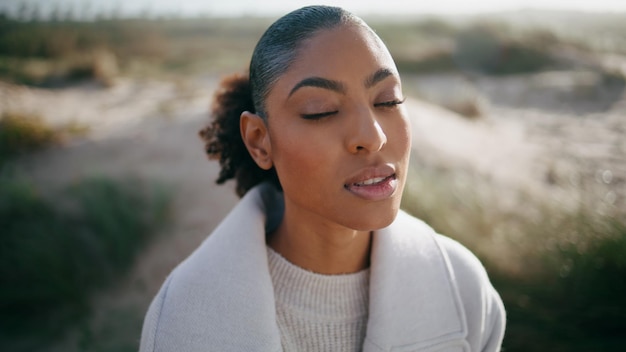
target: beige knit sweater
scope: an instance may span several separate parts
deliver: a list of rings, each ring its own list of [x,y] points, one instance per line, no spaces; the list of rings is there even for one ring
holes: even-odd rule
[[[352,274],[340,275],[324,275],[311,272],[292,264],[268,246],[268,259],[269,269],[275,293],[278,328],[280,332],[282,345],[285,352],[295,351],[304,352],[322,351],[343,352],[361,351],[367,327],[369,269]]]

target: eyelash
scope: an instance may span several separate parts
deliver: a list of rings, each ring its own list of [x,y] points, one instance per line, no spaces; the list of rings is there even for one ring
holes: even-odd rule
[[[318,120],[323,118],[337,113],[339,111],[329,111],[331,112],[327,112],[312,114],[301,114],[302,118],[309,120]]]
[[[404,98],[400,100],[395,100],[379,103],[373,105],[376,107],[380,107],[391,108],[399,105],[404,103],[405,99]]]
[[[326,112],[314,114],[301,114],[302,118],[309,120],[318,120],[328,116],[334,115],[335,114],[339,112],[337,111],[328,111],[330,112]],[[404,103],[405,99],[400,99],[402,100],[395,100],[379,103],[374,104],[374,107],[391,108],[392,108],[399,105]]]

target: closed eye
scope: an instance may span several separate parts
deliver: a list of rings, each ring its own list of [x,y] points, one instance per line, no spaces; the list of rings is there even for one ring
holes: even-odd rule
[[[336,114],[339,111],[329,111],[327,112],[318,113],[312,114],[301,114],[301,117],[304,119],[311,120],[315,120],[319,119]]]
[[[338,111],[329,111],[325,112],[311,114],[301,114],[301,118],[308,120],[316,120],[333,115],[338,113]],[[375,107],[392,108],[399,105],[404,103],[405,98],[401,99],[401,100],[397,99],[389,101],[374,104]]]
[[[401,100],[396,99],[396,100],[389,101],[385,102],[377,103],[374,104],[375,107],[394,107],[396,106],[404,103],[405,99],[401,99]]]

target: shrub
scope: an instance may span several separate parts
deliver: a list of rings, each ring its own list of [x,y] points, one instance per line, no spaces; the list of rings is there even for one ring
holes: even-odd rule
[[[91,292],[110,283],[130,266],[139,248],[167,220],[168,196],[162,189],[149,186],[137,180],[119,181],[97,178],[84,180],[49,198],[39,193],[33,186],[2,175],[0,186],[0,298],[0,331],[10,334],[33,330],[41,333],[68,325],[58,317],[72,319],[84,313]]]
[[[120,71],[119,59],[140,58],[152,61],[159,61],[164,59],[168,52],[167,42],[162,33],[162,28],[157,28],[154,21],[142,21],[124,20],[87,22],[71,21],[34,21],[26,22],[0,17],[0,78],[17,83],[50,87],[72,83],[77,80],[93,79],[109,87]]]
[[[626,304],[623,298],[626,293],[626,267],[624,257],[626,250],[626,223],[611,217],[601,217],[591,221],[585,214],[582,221],[572,213],[555,222],[554,227],[545,228],[539,233],[552,239],[571,229],[576,223],[581,235],[587,238],[577,242],[557,241],[554,246],[547,248],[536,248],[534,255],[526,254],[525,263],[536,268],[530,272],[514,275],[491,268],[492,281],[500,293],[507,308],[508,324],[504,345],[508,351],[588,351],[592,350],[621,351],[626,345],[626,340],[623,335],[623,323],[626,318]],[[527,233],[532,234],[532,224]],[[562,228],[561,233],[557,226]]]
[[[59,142],[60,137],[58,132],[47,126],[39,116],[13,112],[4,112],[0,118],[0,166],[7,160],[18,155],[44,148]]]
[[[547,40],[542,39],[532,40],[507,38],[502,33],[502,29],[483,25],[474,27],[459,33],[456,38],[455,60],[458,66],[469,71],[476,71],[489,74],[510,74],[535,72],[545,68],[554,63],[554,61],[544,46]],[[533,34],[533,38],[539,35]]]
[[[398,70],[403,74],[409,74],[431,72],[452,71],[457,69],[457,65],[454,60],[453,51],[447,48],[437,48],[426,52],[421,55],[410,57],[396,56],[395,60]]]

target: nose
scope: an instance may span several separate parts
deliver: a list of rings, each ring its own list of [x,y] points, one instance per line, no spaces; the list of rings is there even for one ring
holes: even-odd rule
[[[354,114],[354,118],[349,123],[346,143],[348,150],[352,153],[376,152],[382,149],[387,142],[387,137],[382,127],[373,112],[369,108],[365,108]]]

